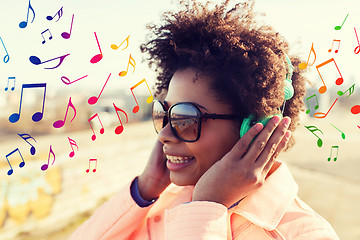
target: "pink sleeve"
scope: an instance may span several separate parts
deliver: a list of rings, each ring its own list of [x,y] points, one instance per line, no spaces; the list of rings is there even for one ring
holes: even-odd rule
[[[130,191],[130,187],[131,183],[129,183],[118,193],[110,200],[103,205],[85,222],[70,236],[69,240],[100,240],[123,239],[130,239],[131,235],[139,229],[141,228],[147,214],[151,207],[142,208],[137,205],[131,196]]]
[[[190,240],[227,240],[227,208],[219,203],[203,201],[195,201],[184,204],[178,206],[165,212],[165,240],[185,240],[183,239]]]

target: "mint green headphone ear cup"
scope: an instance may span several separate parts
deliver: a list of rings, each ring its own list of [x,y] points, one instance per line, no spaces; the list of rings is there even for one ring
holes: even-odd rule
[[[290,80],[286,79],[284,83],[284,91],[285,95],[283,96],[285,96],[285,100],[288,100],[292,98],[294,94],[294,89],[292,85],[292,82]]]
[[[254,117],[251,113],[251,115],[244,119],[241,126],[240,131],[240,138],[244,136],[247,131],[254,125],[257,123],[253,124],[251,123],[254,121]],[[266,117],[259,120],[258,122],[263,124],[264,128],[265,127],[269,120],[274,116],[278,116],[282,119],[283,118],[282,114],[277,114],[273,115],[267,116]]]

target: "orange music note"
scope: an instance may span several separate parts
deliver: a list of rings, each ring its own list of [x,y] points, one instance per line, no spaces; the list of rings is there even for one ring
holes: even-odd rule
[[[125,71],[121,71],[119,74],[119,76],[126,76],[128,72],[129,66],[130,65],[132,65],[134,69],[132,73],[134,73],[135,69],[136,62],[135,61],[132,57],[130,53],[128,64],[127,66],[127,70]]]
[[[102,88],[102,89],[99,95],[97,96],[99,97],[93,96],[88,99],[88,103],[91,105],[95,104],[97,102],[101,95],[104,89],[104,88],[106,85],[111,75],[111,73],[110,73],[103,87]]]
[[[74,157],[75,153],[73,145],[74,146],[77,148],[78,151],[79,149],[76,142],[72,139],[68,137],[69,142],[72,149],[72,152],[70,152],[69,157],[72,157],[70,158]]]
[[[91,124],[91,120],[92,120],[96,117],[97,117],[101,126],[100,133],[101,134],[105,133],[104,132],[104,128],[100,119],[100,118],[97,113],[95,114],[91,117],[88,120],[90,126],[92,130],[93,134],[91,138],[94,142],[96,139],[96,137],[95,132]]]
[[[35,148],[27,139],[33,139],[36,143],[36,140],[28,134],[19,134],[18,132],[18,135],[30,145],[31,145],[30,151],[31,155],[34,155],[36,153],[36,149]]]
[[[8,158],[10,156],[16,152],[18,152],[22,160],[22,161],[19,165],[20,169],[21,168],[25,165],[25,162],[23,158],[19,149],[17,148],[8,154],[6,156],[7,161],[10,167],[10,170],[8,170],[7,174],[10,175],[13,173],[13,169]]]
[[[129,43],[129,39],[130,35],[118,46],[114,44],[111,45],[111,48],[114,50],[118,50],[116,49],[120,48],[121,45],[125,42],[126,42],[126,47],[125,47],[122,49],[120,50],[124,50],[128,47]]]
[[[35,17],[35,12],[30,3],[30,0],[29,1],[29,2],[27,14],[27,20],[25,21],[20,22],[19,26],[20,28],[24,28],[26,27],[28,23],[29,11],[30,9],[33,13],[33,18],[31,22],[32,23],[34,21]]]
[[[70,81],[67,77],[63,76],[61,78],[62,82],[66,84],[67,85],[71,84],[84,78],[88,76],[89,75],[86,75],[82,77],[73,81]]]
[[[332,58],[316,66],[316,68],[322,81],[324,85],[319,88],[319,93],[323,94],[324,93],[327,91],[327,88],[325,83],[319,71],[319,68],[324,66],[325,65],[329,63],[334,62],[335,65],[340,75],[340,77],[335,81],[336,85],[341,85],[343,82],[343,78],[339,69],[334,59],[335,58]]]
[[[136,105],[133,109],[133,113],[137,113],[139,110],[139,105],[137,100],[134,94],[133,89],[134,89],[144,82],[145,82],[146,85],[150,93],[150,95],[147,99],[146,101],[148,104],[152,102],[153,101],[153,97],[151,93],[150,89],[145,79],[143,79],[132,87],[130,89],[135,100],[136,104]]]
[[[95,169],[94,167],[93,172],[96,172],[97,164],[97,159],[90,159],[89,162],[89,167],[86,171],[88,174],[90,170],[90,164],[91,162],[95,162]]]
[[[69,121],[71,122],[73,121],[76,115],[76,109],[71,101],[71,97],[70,96],[66,111],[65,115],[64,120],[59,120],[53,123],[53,127],[56,128],[60,128],[64,126],[66,120],[69,107],[71,107],[74,111],[74,115],[72,119]]]
[[[50,159],[50,153],[53,157],[53,161],[52,164],[53,165],[55,161],[55,154],[52,149],[52,145],[50,145],[50,148],[48,158],[48,162],[47,164],[43,164],[41,168],[42,172],[43,171],[47,170],[49,165]]]
[[[64,32],[60,35],[65,39],[69,39],[71,35],[73,23],[74,18],[74,14],[73,14],[71,23],[70,32],[68,33],[69,32]]]
[[[301,63],[299,64],[299,68],[303,70],[307,68],[307,66],[311,66],[315,63],[316,59],[316,55],[313,45],[313,44],[312,42],[311,50],[310,50],[308,58],[306,63]],[[314,61],[310,64],[308,64],[310,59],[311,52],[313,52],[314,56]]]
[[[318,147],[321,147],[323,143],[321,138],[317,136],[317,135],[313,132],[318,131],[323,134],[323,132],[315,126],[305,126],[308,130],[318,138],[317,143]]]
[[[94,32],[95,36],[100,52],[100,54],[98,54],[92,57],[90,61],[90,62],[94,64],[95,63],[99,62],[103,57],[102,51],[97,37],[96,32]]]
[[[310,113],[309,100],[310,99],[314,97],[315,97],[316,103],[315,107],[313,108],[318,109],[319,107],[318,99],[316,95],[317,94],[315,94],[307,98],[306,99],[306,104],[308,108],[308,111],[307,109],[306,114],[309,114]]]
[[[338,151],[339,147],[337,146],[332,146],[331,149],[330,155],[328,159],[328,161],[330,161],[332,157],[332,150],[335,149],[336,149],[336,157],[334,157],[334,161],[336,161],[338,157]]]
[[[335,53],[339,53],[338,52],[340,45],[340,41],[342,40],[336,40],[334,39],[332,43],[331,49],[328,50],[328,52],[331,52],[333,48],[334,42],[337,42],[338,43],[338,47],[335,51]]]
[[[331,106],[329,110],[328,109],[327,113],[320,112],[314,113],[313,117],[314,116],[316,118],[325,118],[328,114],[338,99],[338,97]]]
[[[345,98],[347,98],[354,92],[355,88],[355,84],[354,83],[351,87],[344,92],[340,91],[337,92],[338,95],[341,96],[345,94],[345,93],[349,91],[349,95]]]
[[[115,109],[117,115],[120,122],[120,125],[116,127],[115,132],[118,135],[122,133],[124,129],[123,125],[120,118],[118,111],[119,111],[123,112],[126,118],[126,123],[128,123],[128,117],[126,113],[126,112],[119,108],[113,103],[113,105]]]

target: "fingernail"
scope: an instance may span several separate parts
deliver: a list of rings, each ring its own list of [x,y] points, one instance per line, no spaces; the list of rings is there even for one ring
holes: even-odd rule
[[[256,124],[255,129],[258,131],[262,130],[263,126],[262,124]]]
[[[274,117],[273,118],[273,122],[277,125],[280,121],[281,120],[280,117],[276,116]]]
[[[286,139],[289,139],[291,135],[291,131],[287,130],[287,131],[285,135]]]
[[[291,119],[287,117],[285,118],[284,119],[284,123],[286,127],[288,127],[291,121]]]

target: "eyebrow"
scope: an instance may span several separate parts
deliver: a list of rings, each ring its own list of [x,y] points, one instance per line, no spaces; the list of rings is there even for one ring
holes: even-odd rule
[[[200,108],[205,109],[203,110],[208,111],[205,107],[199,104],[194,102],[189,102],[199,107]],[[163,101],[166,106],[169,107],[169,105],[167,101],[165,100]]]

